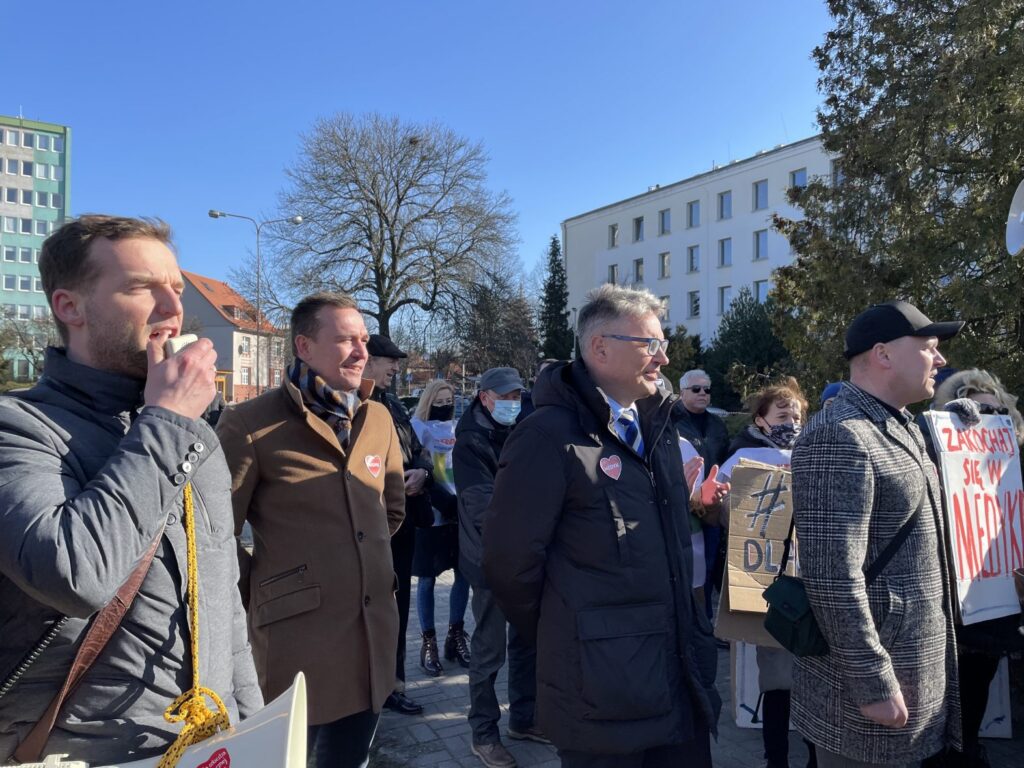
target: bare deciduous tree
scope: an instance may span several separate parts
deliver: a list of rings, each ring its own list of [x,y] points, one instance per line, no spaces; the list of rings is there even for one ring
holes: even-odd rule
[[[392,317],[406,306],[455,318],[466,306],[469,287],[480,281],[485,273],[498,273],[513,244],[515,218],[508,195],[490,191],[486,186],[486,156],[480,144],[470,142],[440,124],[414,124],[374,114],[359,117],[343,114],[317,121],[312,131],[303,137],[300,160],[286,172],[292,184],[280,195],[281,210],[305,217],[302,227],[279,226],[273,232],[278,248],[269,270],[295,294],[321,290],[339,290],[359,298],[366,314],[375,319],[380,333],[389,334]]]

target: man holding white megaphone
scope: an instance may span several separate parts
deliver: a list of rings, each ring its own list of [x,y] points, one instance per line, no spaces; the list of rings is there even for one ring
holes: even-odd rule
[[[164,343],[180,334],[183,318],[180,294],[185,286],[171,247],[170,229],[162,222],[90,214],[64,225],[45,241],[39,265],[44,289],[65,347],[47,349],[44,376],[35,387],[0,399],[0,762],[31,762],[58,752],[95,765],[131,762],[165,752],[183,727],[163,717],[178,695],[195,688],[197,678],[220,698],[208,697],[218,728],[236,724],[262,706],[240,601],[228,471],[216,435],[201,417],[213,398],[216,351],[206,338],[168,356]]]

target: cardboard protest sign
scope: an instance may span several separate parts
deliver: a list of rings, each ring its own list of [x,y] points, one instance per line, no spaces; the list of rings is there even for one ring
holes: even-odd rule
[[[927,412],[925,416],[937,454],[941,473],[950,550],[952,554],[963,624],[969,624],[1019,613],[1020,608],[1013,581],[1013,570],[1024,565],[1024,497],[1018,448],[1012,422],[1008,416],[990,415],[981,417],[981,422],[973,427],[966,427],[956,415],[946,412]]]
[[[790,471],[774,466],[742,462],[731,472],[731,490],[729,500],[729,518],[727,576],[728,602],[732,611],[744,611],[763,614],[768,610],[762,594],[778,574],[785,543],[792,517]],[[791,555],[787,572],[794,573],[795,556]]]

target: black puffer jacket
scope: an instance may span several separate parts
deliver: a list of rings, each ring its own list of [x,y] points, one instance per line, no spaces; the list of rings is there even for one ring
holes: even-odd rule
[[[524,636],[537,642],[537,716],[539,725],[559,749],[618,755],[690,740],[698,727],[715,729],[721,701],[714,687],[717,657],[706,616],[693,602],[687,495],[677,440],[669,420],[670,403],[659,395],[637,402],[647,455],[642,460],[609,429],[609,408],[580,362],[546,367],[534,391],[537,411],[516,428],[502,452],[495,489],[484,527],[484,572],[505,615]]]
[[[722,419],[711,413],[707,413],[706,434],[702,435],[692,416],[679,399],[676,403],[672,416],[676,428],[680,436],[688,440],[704,461],[706,470],[715,465],[721,465],[730,454],[728,429]]]
[[[499,456],[512,427],[497,424],[479,398],[475,398],[456,426],[456,441],[452,456],[454,479],[458,496],[459,538],[459,569],[471,585],[479,588],[487,586],[481,566],[482,545],[481,536],[484,513],[492,497]]]

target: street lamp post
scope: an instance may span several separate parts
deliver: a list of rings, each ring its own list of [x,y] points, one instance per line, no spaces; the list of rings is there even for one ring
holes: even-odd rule
[[[297,215],[279,219],[259,221],[251,217],[212,209],[207,214],[212,218],[217,219],[227,217],[247,220],[254,225],[256,236],[256,292],[255,321],[256,351],[254,368],[256,375],[256,395],[261,394],[261,372],[260,353],[262,322],[262,304],[261,281],[262,268],[261,255],[261,232],[264,225],[287,222],[297,226],[303,222],[302,215]],[[268,343],[268,383],[270,380],[269,367],[272,360],[270,345]]]
[[[572,317],[572,324],[573,340],[572,351],[570,359],[575,360],[577,353],[577,307],[571,307]]]

